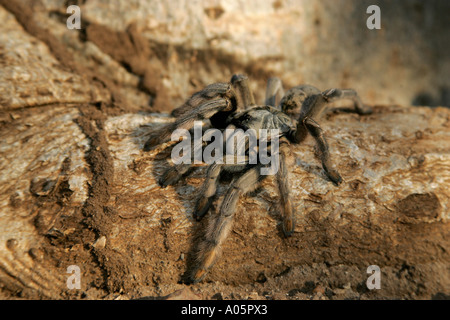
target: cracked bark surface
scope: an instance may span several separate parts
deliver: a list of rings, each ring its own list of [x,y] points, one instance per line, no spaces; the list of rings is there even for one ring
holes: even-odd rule
[[[189,286],[178,282],[189,267],[192,248],[196,238],[201,236],[206,219],[199,223],[191,219],[197,191],[203,180],[205,168],[200,168],[175,186],[161,189],[156,181],[168,165],[167,161],[142,150],[147,133],[173,119],[165,114],[136,109],[132,102],[147,99],[149,92],[136,77],[139,63],[131,67],[131,72],[118,68],[110,78],[124,80],[118,85],[113,81],[96,77],[96,68],[117,67],[117,61],[111,60],[89,41],[80,43],[80,52],[91,52],[81,58],[64,48],[59,39],[37,24],[24,28],[33,19],[20,19],[15,16],[27,10],[1,1],[0,109],[0,298],[32,298],[123,299],[149,297],[163,297]],[[232,232],[224,247],[223,255],[204,282],[190,287],[200,298],[289,299],[397,298],[424,299],[448,297],[450,285],[449,253],[450,225],[450,110],[445,108],[374,106],[374,114],[366,116],[337,112],[328,113],[320,122],[327,135],[334,163],[345,181],[339,188],[327,180],[314,153],[314,142],[312,138],[291,150],[291,185],[298,224],[292,237],[285,240],[279,226],[278,197],[273,179],[267,179],[258,191],[240,199]],[[368,265],[379,265],[382,271],[382,290],[369,291],[365,285]],[[81,268],[82,290],[68,290],[66,270],[72,264]],[[215,201],[210,214],[215,214],[221,199]],[[222,196],[227,184],[224,180],[218,189]],[[132,93],[126,93],[127,86],[133,87]]]

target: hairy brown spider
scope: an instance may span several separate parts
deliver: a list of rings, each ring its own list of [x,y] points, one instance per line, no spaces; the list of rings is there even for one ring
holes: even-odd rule
[[[248,84],[248,78],[243,75],[233,75],[229,83],[214,83],[197,92],[181,106],[171,113],[177,118],[174,122],[151,134],[144,147],[147,152],[156,146],[169,140],[172,132],[180,128],[190,130],[194,125],[194,121],[209,119],[211,126],[222,130],[226,128],[255,129],[279,129],[279,167],[276,173],[276,180],[280,195],[280,206],[283,232],[287,237],[293,233],[295,225],[294,213],[290,192],[288,171],[286,160],[289,151],[290,143],[300,144],[310,133],[315,140],[319,150],[323,169],[328,178],[337,186],[342,182],[342,178],[331,164],[329,148],[322,129],[316,121],[329,103],[341,99],[353,100],[355,112],[362,115],[371,113],[371,109],[363,104],[355,91],[351,89],[330,89],[322,92],[318,89],[309,85],[296,86],[284,93],[281,82],[278,78],[270,78],[267,85],[265,106],[257,106]],[[189,279],[194,282],[201,281],[217,259],[221,251],[221,247],[230,231],[234,214],[239,196],[254,190],[264,178],[259,169],[265,165],[261,163],[251,164],[247,162],[243,164],[212,163],[209,167],[195,207],[194,215],[197,220],[201,219],[207,212],[216,193],[220,174],[224,171],[231,172],[234,177],[225,195],[217,215],[213,216],[209,219],[207,229],[196,254],[196,263]],[[189,164],[178,164],[166,170],[159,182],[162,187],[176,183],[193,166]],[[279,97],[282,97],[277,105]]]

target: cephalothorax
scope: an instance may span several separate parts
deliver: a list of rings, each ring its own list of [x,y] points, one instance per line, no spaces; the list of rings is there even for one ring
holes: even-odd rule
[[[177,118],[174,122],[151,134],[144,147],[147,151],[160,144],[169,140],[173,131],[177,129],[192,129],[196,120],[209,120],[212,127],[223,130],[232,128],[249,129],[279,129],[278,168],[275,175],[280,195],[280,208],[284,235],[291,236],[295,227],[295,215],[292,203],[289,182],[289,175],[286,161],[291,143],[299,144],[310,134],[316,140],[323,168],[327,176],[337,186],[343,181],[341,177],[331,164],[329,148],[322,129],[316,121],[329,103],[341,99],[351,99],[354,104],[354,111],[362,115],[371,113],[371,109],[363,105],[356,92],[351,89],[330,89],[323,92],[310,85],[297,86],[284,93],[281,82],[278,78],[270,78],[267,85],[265,106],[257,106],[249,86],[247,77],[243,75],[234,75],[229,83],[214,83],[197,92],[181,106],[171,113]],[[194,214],[197,220],[201,219],[207,212],[215,196],[221,172],[231,172],[234,176],[230,186],[226,192],[217,215],[209,219],[207,228],[203,239],[199,246],[196,258],[196,264],[190,276],[191,281],[197,282],[203,279],[207,272],[213,265],[221,251],[221,247],[230,230],[239,196],[254,190],[265,177],[259,170],[268,164],[247,162],[242,164],[213,163],[208,168],[205,180],[196,203]],[[178,164],[166,170],[159,182],[162,187],[176,183],[192,166],[188,164]]]

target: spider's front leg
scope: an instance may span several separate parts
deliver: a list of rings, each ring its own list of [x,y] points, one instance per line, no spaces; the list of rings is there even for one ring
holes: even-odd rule
[[[161,129],[152,133],[149,137],[144,146],[144,151],[150,151],[156,146],[169,140],[172,133],[177,129],[184,129],[188,130],[193,127],[195,121],[200,120],[207,119],[222,111],[231,111],[235,108],[229,98],[222,98],[203,103],[193,110],[184,114],[173,123],[165,126]]]
[[[226,83],[214,83],[207,86],[200,91],[193,94],[189,99],[184,102],[184,104],[172,110],[171,115],[178,118],[185,114],[190,112],[202,104],[215,99],[219,99],[223,98],[227,96],[230,90],[230,84]]]
[[[234,214],[239,197],[241,195],[256,189],[259,183],[264,177],[260,172],[260,164],[248,170],[241,176],[232,182],[223,199],[218,215],[210,217],[204,239],[199,245],[196,260],[196,265],[191,274],[191,279],[194,283],[202,280],[208,271],[213,265],[220,254],[222,245],[229,233],[232,225]]]
[[[315,139],[319,149],[322,166],[325,172],[328,177],[335,185],[339,185],[342,181],[340,174],[335,170],[334,170],[331,162],[328,143],[327,142],[322,129],[316,121],[309,117],[307,117],[302,120],[303,124],[308,131]]]
[[[163,174],[159,180],[158,182],[161,187],[164,188],[177,182],[192,169],[192,165],[190,164],[185,164],[181,163],[181,164],[176,165],[167,169]]]
[[[231,83],[236,93],[237,103],[237,110],[247,109],[250,107],[255,105],[255,100],[252,92],[249,85],[249,80],[247,76],[240,74],[234,74],[231,79]]]
[[[346,99],[352,100],[354,104],[355,112],[361,115],[367,115],[373,112],[371,107],[363,104],[360,98],[355,90],[351,89],[329,89],[322,93],[323,98],[329,103],[339,100]]]

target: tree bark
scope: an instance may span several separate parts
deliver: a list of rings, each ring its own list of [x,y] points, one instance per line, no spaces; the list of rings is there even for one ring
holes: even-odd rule
[[[199,223],[192,218],[196,198],[205,174],[205,168],[201,167],[176,185],[162,190],[156,182],[170,163],[155,152],[143,152],[147,133],[174,119],[163,113],[137,112],[126,93],[120,99],[112,81],[99,79],[87,66],[68,68],[66,58],[76,67],[81,63],[68,51],[64,58],[55,54],[47,36],[39,38],[25,31],[10,12],[0,6],[0,43],[2,47],[0,85],[0,298],[135,298],[145,296],[164,296],[187,285],[178,283],[190,266],[197,238],[204,233],[205,221],[214,214],[230,181],[222,181],[211,212]],[[337,188],[326,177],[315,154],[314,140],[310,138],[291,149],[290,182],[297,223],[293,237],[283,238],[278,209],[279,196],[272,176],[265,180],[259,190],[240,199],[232,232],[224,247],[223,255],[207,277],[207,282],[197,285],[196,290],[204,298],[215,298],[218,291],[225,297],[264,299],[268,291],[271,297],[324,298],[438,298],[449,294],[450,282],[449,261],[450,223],[450,111],[446,108],[375,106],[373,115],[362,116],[343,112],[330,112],[319,121],[326,133],[334,165],[345,181]],[[369,265],[378,265],[382,271],[381,292],[370,291],[365,287]],[[68,267],[75,265],[81,269],[81,289],[70,289]],[[130,74],[129,85],[139,86]]]

